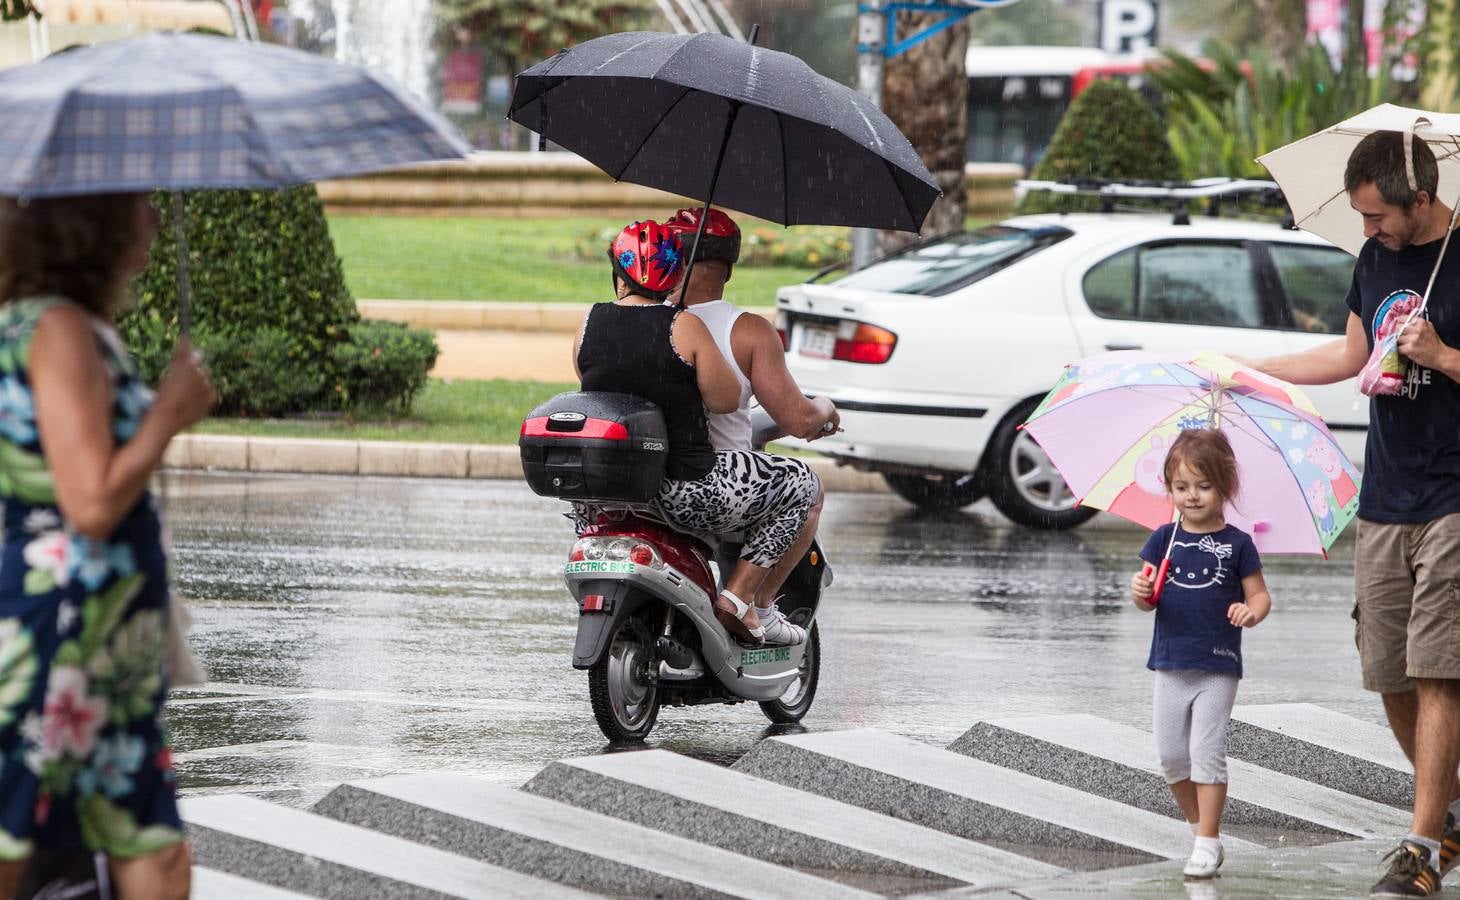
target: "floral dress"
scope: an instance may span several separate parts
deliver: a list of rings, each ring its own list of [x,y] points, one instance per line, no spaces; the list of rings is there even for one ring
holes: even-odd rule
[[[162,849],[182,839],[171,760],[163,719],[165,684],[162,664],[169,595],[160,523],[149,494],[144,494],[105,541],[92,540],[68,528],[57,508],[51,476],[42,455],[27,367],[30,341],[41,314],[64,299],[32,298],[0,304],[0,497],[4,506],[4,538],[0,553],[0,861],[24,858],[35,845],[55,851],[87,849],[130,858]],[[95,332],[114,387],[113,431],[118,444],[132,438],[152,398],[114,330],[98,322]]]

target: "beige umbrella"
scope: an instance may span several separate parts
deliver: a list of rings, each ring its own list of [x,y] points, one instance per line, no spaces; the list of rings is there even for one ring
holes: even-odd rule
[[[1429,144],[1439,162],[1439,196],[1460,200],[1460,114],[1438,113],[1383,103],[1353,117],[1259,157],[1257,161],[1266,166],[1280,186],[1293,213],[1296,226],[1357,255],[1365,241],[1361,216],[1350,207],[1343,185],[1343,174],[1350,153],[1365,136],[1377,131],[1394,131],[1416,135]]]

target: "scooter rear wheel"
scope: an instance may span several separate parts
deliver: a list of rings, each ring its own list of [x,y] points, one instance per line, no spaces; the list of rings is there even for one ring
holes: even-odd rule
[[[760,708],[773,723],[790,724],[798,722],[807,714],[813,702],[818,684],[820,657],[819,634],[817,626],[813,623],[808,634],[806,646],[799,667],[799,677],[779,699],[759,703]]]
[[[656,674],[659,662],[653,639],[644,621],[636,616],[629,616],[622,621],[610,640],[608,652],[589,669],[589,694],[596,721],[604,735],[614,742],[638,742],[644,740],[655,725],[660,705],[658,686],[645,675]]]

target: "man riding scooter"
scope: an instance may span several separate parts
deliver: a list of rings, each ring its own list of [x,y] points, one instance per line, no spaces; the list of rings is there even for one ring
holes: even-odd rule
[[[754,450],[749,402],[754,397],[785,434],[811,441],[836,431],[841,417],[832,402],[824,397],[807,398],[786,367],[784,348],[777,332],[764,317],[744,311],[723,299],[725,286],[731,277],[740,252],[741,234],[735,222],[719,209],[709,209],[689,279],[671,298],[703,321],[741,384],[739,407],[730,413],[708,413],[710,441],[716,450]],[[784,581],[804,557],[815,536],[824,495],[819,495],[794,543],[765,578],[754,599],[757,615],[763,622],[772,617],[784,620],[774,601]],[[703,209],[684,207],[664,222],[666,227],[679,233],[683,247],[692,247]]]

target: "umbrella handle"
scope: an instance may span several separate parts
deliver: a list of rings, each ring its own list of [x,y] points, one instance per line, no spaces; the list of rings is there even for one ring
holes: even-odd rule
[[[1148,577],[1154,577],[1153,592],[1149,602],[1152,607],[1158,603],[1169,570],[1170,562],[1170,557],[1168,556],[1162,559],[1159,568],[1148,562],[1144,564],[1142,574]]]
[[[180,339],[190,339],[191,310],[190,305],[190,281],[186,227],[185,192],[178,191],[173,193],[172,222],[174,230],[176,274],[178,297],[178,322]]]
[[[741,104],[732,100],[725,128],[715,162],[706,198],[692,244],[688,252],[688,263],[684,273],[677,307],[683,309],[686,305],[686,298],[699,246],[707,224],[709,212],[714,201],[714,196],[728,145]]]

